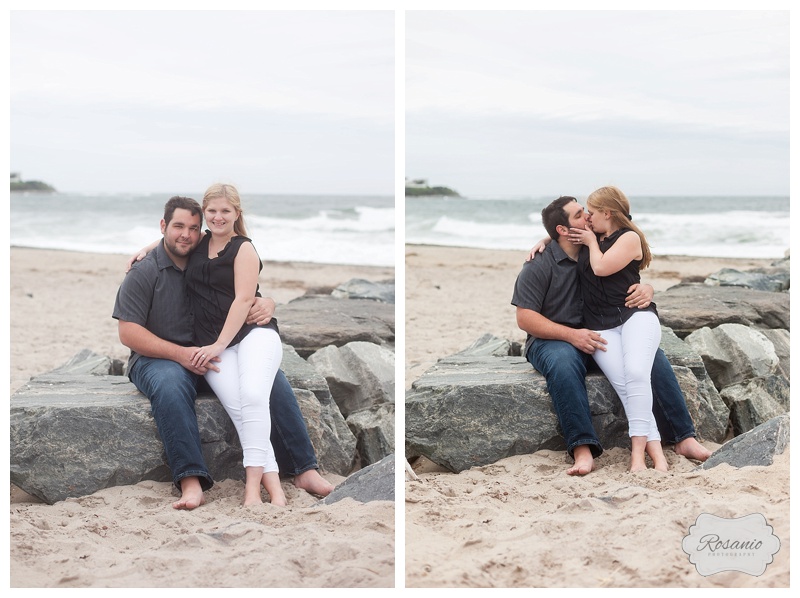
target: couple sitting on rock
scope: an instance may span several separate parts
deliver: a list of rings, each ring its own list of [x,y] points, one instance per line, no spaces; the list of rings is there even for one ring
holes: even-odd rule
[[[176,196],[167,201],[161,225],[162,236],[128,272],[117,294],[113,317],[118,320],[120,341],[131,349],[127,370],[128,377],[148,399],[180,499],[172,505],[177,509],[193,509],[204,503],[204,494],[214,483],[204,459],[195,408],[198,383],[208,381],[234,423],[242,445],[245,474],[244,505],[260,505],[262,484],[274,505],[286,504],[278,473],[294,476],[295,486],[325,497],[334,487],[320,475],[314,450],[292,389],[280,368],[282,348],[273,314],[275,306],[273,299],[258,297],[257,277],[262,264],[246,234],[238,192],[232,186],[219,184],[207,189],[202,208],[194,199]],[[210,230],[202,234],[203,215]]]
[[[620,397],[628,420],[632,449],[630,469],[637,472],[646,468],[645,454],[649,455],[656,470],[668,470],[661,442],[673,443],[676,453],[703,462],[712,454],[697,441],[695,428],[671,365],[659,346],[661,331],[650,285],[640,283],[639,271],[650,263],[650,253],[644,234],[632,223],[628,198],[616,187],[604,187],[588,195],[586,212],[574,197],[562,196],[542,210],[543,223],[550,238],[536,244],[516,281],[512,302],[516,306],[518,326],[527,333],[524,356],[544,377],[573,465],[566,472],[571,475],[583,475],[593,471],[594,459],[604,452],[591,421],[585,375],[592,360],[600,367]]]

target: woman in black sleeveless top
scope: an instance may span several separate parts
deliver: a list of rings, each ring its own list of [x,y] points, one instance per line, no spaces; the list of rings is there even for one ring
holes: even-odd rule
[[[256,295],[261,261],[246,233],[240,198],[236,189],[232,185],[215,184],[206,191],[202,205],[207,231],[200,243],[191,255],[185,274],[195,321],[195,342],[198,346],[193,359],[193,366],[203,366],[219,355],[218,372],[211,370],[204,376],[234,423],[242,446],[245,471],[245,505],[260,504],[262,484],[269,494],[272,504],[285,505],[286,499],[280,483],[277,463],[270,440],[271,425],[269,403],[272,385],[282,359],[282,348],[275,319],[265,326],[247,325],[245,320]]]
[[[583,245],[578,260],[578,270],[583,302],[583,315],[585,327],[596,330],[607,340],[606,351],[597,351],[592,355],[622,400],[628,420],[632,447],[631,472],[646,469],[645,454],[650,455],[656,469],[666,471],[667,465],[652,409],[653,398],[650,377],[654,358],[660,342],[661,331],[655,305],[651,303],[646,309],[624,307],[630,286],[640,282],[640,270],[648,266],[652,257],[643,233],[632,223],[629,202],[623,193],[615,187],[604,187],[593,192],[587,199],[588,223],[592,230],[570,229],[570,240]]]

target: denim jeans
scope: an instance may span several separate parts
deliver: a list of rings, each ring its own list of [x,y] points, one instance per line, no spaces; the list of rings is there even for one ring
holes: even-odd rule
[[[174,483],[180,490],[180,482],[183,478],[197,476],[204,491],[210,489],[214,483],[208,471],[202,452],[195,408],[196,386],[200,377],[189,371],[175,361],[140,356],[128,374],[132,383],[150,400],[152,413],[165,450],[168,464],[172,473]]]
[[[592,424],[585,379],[587,369],[588,355],[580,351],[565,341],[555,340],[535,339],[527,354],[527,359],[535,369],[544,375],[556,415],[566,442],[568,452],[572,457],[575,446],[588,445],[594,458],[602,454],[603,450]]]
[[[584,444],[590,445],[593,456],[597,457],[603,451],[592,424],[585,382],[586,370],[597,367],[591,358],[565,341],[536,339],[528,350],[527,359],[545,378],[569,453],[573,454],[574,447]],[[653,412],[664,443],[673,444],[690,437],[696,437],[696,432],[683,395],[668,359],[662,350],[657,349],[651,374],[651,383],[653,391]]]
[[[270,438],[281,475],[295,476],[312,469],[317,469],[318,465],[314,449],[309,437],[305,421],[302,415],[295,395],[283,371],[278,369],[272,388],[270,399],[270,410],[272,425]]]
[[[211,488],[213,483],[202,453],[195,408],[198,383],[208,388],[203,378],[190,372],[174,361],[142,357],[138,358],[129,374],[129,378],[140,391],[150,399],[152,413],[162,440],[175,485],[180,489],[180,479],[197,475],[204,490]],[[313,446],[309,439],[307,429],[294,393],[283,371],[279,370],[275,378],[270,399],[270,410],[272,421],[271,441],[281,474],[295,476],[318,466]]]
[[[651,374],[651,382],[653,393],[653,412],[664,443],[675,444],[687,438],[696,436],[696,431],[687,407],[685,399],[671,366],[662,349],[657,349]]]

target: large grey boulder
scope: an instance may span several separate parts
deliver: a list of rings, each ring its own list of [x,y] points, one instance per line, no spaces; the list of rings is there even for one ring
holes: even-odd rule
[[[150,411],[150,403],[126,377],[105,374],[67,373],[60,369],[35,377],[12,396],[10,402],[10,461],[11,481],[25,491],[51,504],[69,497],[85,495],[110,486],[137,483],[142,480],[171,481],[171,474],[166,464],[163,447]],[[283,369],[293,387],[321,468],[340,475],[349,475],[355,462],[356,440],[327,390],[323,379],[289,347],[284,347]],[[234,427],[218,400],[211,393],[200,393],[197,399],[196,408],[204,455],[211,474],[216,479],[243,479],[241,448]],[[87,368],[96,369],[97,356],[85,353]],[[69,368],[80,370],[74,358]]]
[[[762,377],[749,379],[748,381],[726,387],[720,392],[721,397],[729,407],[731,413],[730,417],[734,435],[737,436],[751,430],[775,417],[790,412],[790,386],[788,380],[781,375],[769,375]]]
[[[338,286],[331,292],[331,296],[339,299],[343,298],[350,299],[367,299],[386,302],[387,303],[395,303],[395,281],[391,280],[374,282],[363,279],[352,279]]]
[[[394,402],[395,356],[392,350],[372,343],[362,342],[351,342],[342,347],[330,346],[321,349],[308,357],[308,361],[325,379],[332,395],[345,418],[352,412],[368,408],[381,403]]]
[[[685,340],[702,358],[707,371],[718,389],[752,378],[770,375],[776,371],[780,363],[773,344],[767,337],[758,330],[739,324],[723,324],[714,328],[704,327],[688,335]]]
[[[406,457],[411,459],[421,455],[456,473],[474,466],[488,464],[509,456],[532,453],[541,449],[566,450],[544,378],[523,357],[467,356],[457,354],[441,360],[416,381],[406,395]],[[625,415],[616,393],[602,374],[594,373],[586,377],[592,421],[601,443],[605,448],[630,446]],[[688,367],[675,368],[691,414],[697,416],[696,429],[701,439],[722,442],[728,412],[712,385],[699,382]]]
[[[784,376],[787,380],[790,380],[790,335],[787,330],[779,329],[764,329],[760,331],[772,344],[776,354],[779,360],[779,364],[777,372]]]
[[[386,457],[379,462],[368,466],[353,474],[335,488],[333,492],[317,503],[328,505],[349,497],[363,503],[374,501],[394,501],[395,497],[395,456],[393,454]]]
[[[362,467],[379,461],[395,451],[395,403],[383,403],[369,408],[351,413],[347,418],[347,424],[357,440],[357,453]]]
[[[736,287],[710,286],[701,283],[683,283],[656,294],[655,299],[658,309],[661,324],[673,330],[678,337],[684,338],[692,332],[704,327],[714,327],[727,323],[736,323],[757,328],[790,330],[789,321],[789,293],[779,293]]]
[[[709,459],[700,466],[704,469],[709,469],[724,463],[737,468],[749,466],[767,466],[772,464],[775,456],[783,453],[790,441],[790,417],[788,413],[771,419],[746,433],[736,437],[727,442],[713,453]]]
[[[293,347],[301,357],[306,358],[313,353],[329,345],[343,346],[350,342],[363,341],[393,348],[395,340],[395,323],[394,314],[395,308],[393,304],[367,299],[339,299],[329,296],[311,296],[298,298],[280,307],[277,314],[280,323],[281,335],[283,342]]]
[[[723,269],[711,275],[703,283],[712,286],[728,286],[748,288],[762,291],[779,292],[789,290],[790,273],[788,268],[763,268],[744,271],[728,268]]]

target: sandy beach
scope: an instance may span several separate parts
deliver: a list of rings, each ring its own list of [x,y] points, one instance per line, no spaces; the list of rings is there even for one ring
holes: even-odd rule
[[[385,501],[363,504],[347,499],[328,506],[315,506],[316,499],[285,481],[283,485],[290,507],[242,508],[243,482],[220,481],[207,495],[207,504],[193,511],[175,511],[170,506],[176,494],[169,483],[149,482],[105,489],[92,495],[48,505],[12,486],[10,494],[10,587],[391,587],[395,585],[395,505]],[[111,318],[116,291],[123,277],[127,256],[15,248],[10,250],[10,393],[20,388],[31,376],[58,367],[84,348],[125,361],[129,351],[118,341],[116,321]],[[290,263],[267,263],[259,280],[262,293],[273,297],[279,306],[309,290],[329,290],[352,278],[382,280],[394,278],[394,268]],[[344,479],[337,475],[323,474],[334,485]]]
[[[454,475],[421,458],[414,466],[420,480],[405,482],[406,587],[789,587],[789,449],[769,467],[732,468],[726,465],[699,472],[695,463],[667,450],[670,472],[627,473],[628,451],[613,448],[600,457],[592,474],[578,479],[564,474],[569,462],[566,452],[546,451],[506,459]],[[410,245],[406,246],[406,388],[440,358],[464,349],[486,332],[523,343],[525,336],[516,326],[514,308],[510,304],[513,285],[524,258],[524,253]],[[761,512],[780,540],[781,549],[761,577],[734,571],[701,576],[681,548],[682,539],[703,512],[730,519]],[[685,279],[700,280],[724,267],[743,269],[767,265],[774,260],[676,257],[657,256],[642,278],[659,292]],[[704,443],[712,451],[719,445]]]

